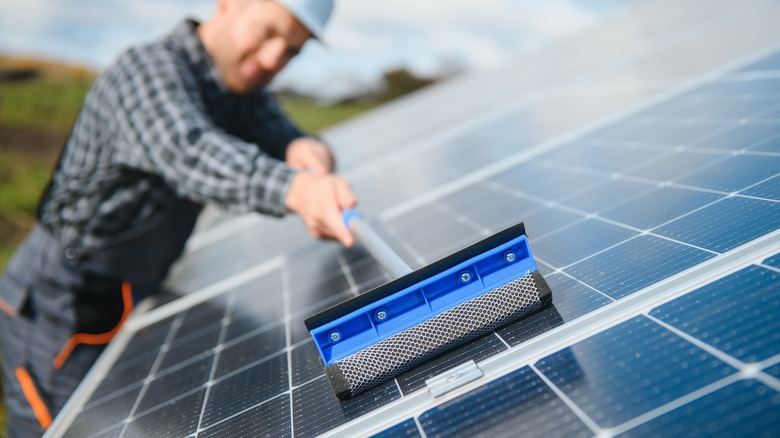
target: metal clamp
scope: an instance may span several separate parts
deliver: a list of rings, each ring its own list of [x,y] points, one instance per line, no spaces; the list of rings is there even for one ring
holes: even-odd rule
[[[468,362],[430,379],[425,382],[430,392],[434,397],[438,397],[458,388],[468,383],[480,378],[484,375],[483,371],[479,368],[473,360],[468,361]]]

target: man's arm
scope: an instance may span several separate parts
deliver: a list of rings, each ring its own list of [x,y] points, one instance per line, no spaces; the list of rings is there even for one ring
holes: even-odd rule
[[[246,110],[243,132],[243,137],[248,141],[255,143],[265,151],[277,159],[284,160],[287,164],[296,169],[305,170],[317,174],[333,173],[335,165],[335,161],[331,151],[321,140],[305,135],[283,111],[271,94],[264,90],[258,90],[252,94],[251,103]]]
[[[299,214],[316,237],[343,237],[346,228],[335,220],[342,208],[348,208],[354,201],[346,183],[332,175],[316,175],[298,171],[284,162],[274,158],[253,144],[229,134],[213,123],[197,88],[197,83],[191,72],[171,58],[148,60],[130,53],[120,69],[115,85],[117,89],[115,115],[117,123],[116,134],[120,143],[118,158],[122,164],[157,174],[181,196],[200,203],[212,203],[232,211],[243,212],[254,211],[280,216],[290,210]],[[344,237],[341,241],[348,245],[349,239]]]

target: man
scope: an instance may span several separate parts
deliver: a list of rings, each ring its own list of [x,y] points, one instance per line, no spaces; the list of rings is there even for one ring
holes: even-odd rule
[[[236,212],[254,211],[279,216],[291,211],[299,215],[313,237],[335,239],[350,247],[354,239],[341,221],[341,211],[356,204],[348,183],[333,174],[334,160],[326,145],[305,136],[283,115],[264,88],[311,36],[319,37],[332,9],[332,0],[218,0],[214,15],[206,23],[184,22],[159,41],[127,51],[97,79],[87,96],[38,210],[39,222],[8,264],[0,283],[0,325],[2,332],[4,395],[9,411],[9,437],[41,436],[131,310],[134,303],[154,292],[181,251],[203,204],[211,203]]]

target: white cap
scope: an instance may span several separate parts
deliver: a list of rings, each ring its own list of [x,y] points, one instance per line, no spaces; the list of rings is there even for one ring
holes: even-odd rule
[[[279,4],[286,9],[311,32],[314,37],[321,40],[324,29],[332,12],[334,3],[333,0],[274,0]]]

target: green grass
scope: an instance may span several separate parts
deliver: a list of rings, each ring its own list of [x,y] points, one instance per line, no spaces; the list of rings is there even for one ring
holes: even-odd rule
[[[65,77],[51,78],[44,77],[36,79],[19,81],[0,82],[0,119],[5,128],[51,129],[58,130],[67,130],[71,125],[92,82],[90,78],[69,78]]]

